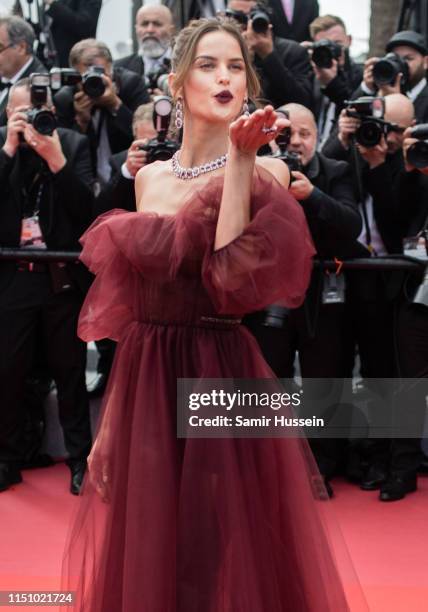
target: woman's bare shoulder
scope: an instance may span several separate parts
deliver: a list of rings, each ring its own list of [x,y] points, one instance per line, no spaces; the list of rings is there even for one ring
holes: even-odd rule
[[[275,178],[280,184],[286,188],[288,188],[290,183],[290,173],[288,167],[282,160],[271,157],[265,156],[256,156],[256,165],[266,170],[275,177]]]
[[[171,160],[162,161],[158,160],[141,167],[136,176],[136,180],[140,181],[143,177],[146,179],[152,177],[158,177],[163,174],[166,175],[170,173],[169,169],[171,164]]]

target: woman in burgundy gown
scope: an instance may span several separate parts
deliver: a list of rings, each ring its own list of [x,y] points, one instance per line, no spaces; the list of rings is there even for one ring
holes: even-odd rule
[[[176,439],[176,382],[178,378],[268,378],[273,376],[251,334],[239,324],[241,315],[278,301],[295,308],[302,302],[309,279],[313,249],[301,208],[287,192],[289,177],[287,166],[278,160],[256,158],[256,151],[287,123],[268,107],[249,116],[245,111],[247,97],[257,96],[258,83],[241,36],[231,23],[203,19],[182,31],[175,45],[170,85],[177,103],[177,124],[184,120],[183,144],[176,160],[151,164],[140,171],[136,183],[138,213],[116,210],[99,217],[83,237],[82,259],[97,276],[81,313],[79,333],[86,341],[109,337],[118,342],[114,365],[104,400],[102,415],[78,512],[69,537],[64,566],[65,588],[78,590],[75,610],[98,612],[341,612],[350,610],[322,517],[327,502],[305,439]]]

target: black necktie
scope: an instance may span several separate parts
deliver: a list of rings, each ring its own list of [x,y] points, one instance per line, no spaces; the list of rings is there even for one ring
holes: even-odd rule
[[[0,92],[6,89],[8,90],[12,87],[12,83],[10,82],[8,82],[0,81]]]

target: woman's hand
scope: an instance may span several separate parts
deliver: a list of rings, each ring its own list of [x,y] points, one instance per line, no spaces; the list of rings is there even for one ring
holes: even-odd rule
[[[235,152],[241,155],[250,156],[255,156],[259,148],[276,138],[279,132],[291,125],[290,121],[283,116],[276,113],[271,105],[269,105],[262,109],[257,110],[249,116],[241,116],[231,124],[229,129],[230,145],[230,153]]]

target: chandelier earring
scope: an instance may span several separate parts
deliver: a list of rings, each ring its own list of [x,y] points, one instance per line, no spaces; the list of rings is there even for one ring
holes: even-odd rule
[[[242,109],[242,114],[247,117],[250,116],[248,101],[248,98],[245,98],[244,101]]]
[[[176,102],[175,117],[175,126],[179,131],[183,126],[183,108],[182,99],[183,98],[179,97]]]

